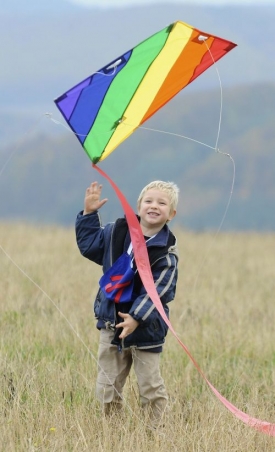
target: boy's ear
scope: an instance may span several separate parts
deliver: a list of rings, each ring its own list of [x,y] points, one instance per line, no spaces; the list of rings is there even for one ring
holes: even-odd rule
[[[177,210],[172,210],[169,215],[168,221],[171,221],[175,216],[177,212],[175,211]]]

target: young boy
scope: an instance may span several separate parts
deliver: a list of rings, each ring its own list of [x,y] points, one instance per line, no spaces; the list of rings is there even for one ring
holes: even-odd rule
[[[141,407],[149,409],[150,417],[153,427],[158,424],[165,410],[168,398],[160,370],[160,355],[167,331],[167,326],[146,292],[137,271],[132,251],[129,231],[126,219],[121,218],[102,227],[98,211],[108,200],[101,198],[102,186],[94,181],[86,191],[84,203],[84,210],[79,213],[76,220],[76,236],[79,249],[83,256],[103,267],[103,276],[100,281],[100,288],[95,301],[94,310],[100,335],[98,358],[98,374],[96,386],[96,393],[105,413],[121,408],[123,387],[133,363],[138,383]],[[176,239],[166,224],[175,216],[178,199],[178,187],[172,182],[154,181],[142,189],[137,202],[138,218],[145,239],[154,282],[165,311],[169,315],[168,303],[174,299],[177,279],[177,254]],[[126,278],[117,282],[117,274]],[[111,291],[115,285],[117,291]]]

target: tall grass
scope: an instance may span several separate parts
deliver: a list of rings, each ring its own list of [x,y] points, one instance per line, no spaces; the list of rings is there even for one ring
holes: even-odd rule
[[[94,396],[98,335],[93,317],[92,302],[97,290],[101,269],[81,256],[77,249],[73,230],[56,227],[35,227],[19,224],[2,224],[0,228],[1,244],[13,262],[1,250],[0,311],[1,344],[0,352],[0,451],[147,451],[151,448],[160,451],[216,452],[275,451],[275,438],[262,434],[243,424],[224,408],[210,390],[174,337],[169,332],[162,358],[162,372],[171,399],[164,430],[155,435],[148,430],[145,419],[139,409],[135,375],[131,374],[125,389],[125,410],[120,418],[103,419]],[[275,305],[274,301],[275,235],[250,233],[221,234],[213,240],[211,234],[198,234],[178,230],[177,234],[180,252],[179,279],[176,298],[171,304],[171,321],[179,336],[186,345],[212,384],[235,405],[252,416],[275,423],[275,398],[274,393],[275,371]]]

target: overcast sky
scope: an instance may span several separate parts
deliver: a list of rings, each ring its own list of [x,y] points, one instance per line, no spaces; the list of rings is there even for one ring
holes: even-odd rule
[[[149,4],[166,3],[172,3],[185,4],[190,3],[188,4],[221,5],[228,5],[232,4],[237,5],[252,5],[275,4],[274,0],[162,0],[164,1],[158,0],[68,0],[74,3],[81,5],[102,7],[117,6],[124,6]]]

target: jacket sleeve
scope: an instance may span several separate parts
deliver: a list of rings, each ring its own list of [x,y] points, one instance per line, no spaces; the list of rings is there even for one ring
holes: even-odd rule
[[[168,253],[168,254],[152,266],[152,273],[156,289],[163,305],[173,300],[175,296],[178,273],[177,266],[178,259],[174,254]],[[160,315],[157,310],[157,309],[145,290],[144,286],[142,286],[140,294],[135,300],[129,313],[133,318],[139,322],[140,326],[146,326],[152,322],[156,317]]]
[[[105,242],[105,228],[101,226],[101,221],[98,212],[94,212],[83,216],[83,210],[77,215],[75,227],[76,237],[77,244],[81,254],[85,257],[94,262],[100,265],[103,265],[103,261]]]

